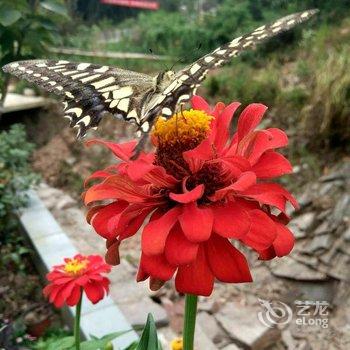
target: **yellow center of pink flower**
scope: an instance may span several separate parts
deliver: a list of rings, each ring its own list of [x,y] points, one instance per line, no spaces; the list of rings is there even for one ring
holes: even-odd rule
[[[86,259],[69,259],[67,263],[65,264],[64,269],[65,272],[72,275],[78,275],[82,273],[86,268],[88,264],[88,260]]]
[[[191,143],[194,141],[199,144],[207,135],[210,128],[210,124],[213,118],[214,117],[208,115],[203,111],[190,109],[192,110],[179,112],[173,116],[168,120],[162,117],[157,120],[153,133],[159,144],[175,145],[179,143]]]
[[[193,149],[201,143],[208,135],[210,131],[210,125],[213,117],[200,110],[192,110],[178,112],[168,119],[160,117],[155,124],[152,134],[157,147],[155,164],[162,166],[171,174],[177,178],[181,178],[188,173],[188,167],[183,158],[183,152]]]

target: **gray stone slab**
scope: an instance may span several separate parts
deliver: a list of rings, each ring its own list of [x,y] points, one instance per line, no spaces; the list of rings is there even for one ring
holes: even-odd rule
[[[34,240],[49,236],[53,234],[63,233],[61,228],[51,214],[47,210],[46,208],[38,207],[34,210],[23,211],[20,215],[20,221],[22,225],[26,230],[30,239]]]
[[[259,321],[257,316],[260,309],[249,305],[242,305],[237,302],[228,302],[219,312],[215,317],[236,344],[252,350],[257,350],[264,349],[274,344],[281,336],[280,330],[276,328],[270,328],[264,325]]]
[[[53,265],[62,264],[63,257],[71,257],[78,253],[76,249],[75,249],[70,241],[63,231],[60,233],[54,234],[49,236],[43,237],[37,239],[33,242],[36,250],[39,254],[48,271]]]
[[[158,304],[154,302],[149,298],[145,298],[126,304],[119,304],[120,309],[122,310],[130,323],[134,326],[141,326],[145,325],[147,318],[148,313],[152,313],[156,324],[159,327],[167,325],[169,322],[167,315],[164,309]]]
[[[87,314],[83,315],[81,319],[81,328],[86,337],[93,335],[99,337],[101,337],[109,333],[120,331],[130,331],[122,336],[117,338],[112,342],[117,348],[119,347],[123,349],[129,345],[133,342],[138,339],[137,335],[125,318],[116,305],[111,305],[104,308],[96,310]]]

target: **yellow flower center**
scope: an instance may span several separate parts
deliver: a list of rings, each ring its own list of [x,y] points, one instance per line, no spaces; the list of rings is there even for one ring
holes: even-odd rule
[[[178,143],[186,143],[195,141],[199,143],[206,137],[210,128],[210,124],[213,117],[208,115],[203,111],[190,109],[192,110],[180,112],[174,115],[168,120],[162,117],[158,118],[154,129],[153,134],[157,139],[160,144],[174,145]]]
[[[69,274],[76,275],[80,274],[81,272],[85,270],[88,264],[88,260],[86,259],[81,260],[79,259],[69,259],[67,263],[66,263],[64,267],[64,271]]]
[[[177,338],[173,340],[172,339],[171,346],[171,350],[183,350],[183,340],[181,338]]]
[[[168,173],[179,179],[188,174],[188,166],[183,157],[183,152],[193,149],[201,143],[208,135],[210,131],[210,125],[213,117],[207,114],[203,111],[190,109],[189,111],[182,111],[174,115],[169,119],[159,118],[155,124],[152,135],[156,141],[157,146],[155,164],[159,165],[164,167]]]

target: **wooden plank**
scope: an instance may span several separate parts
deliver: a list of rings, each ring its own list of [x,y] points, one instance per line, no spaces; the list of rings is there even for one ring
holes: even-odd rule
[[[45,106],[49,103],[50,99],[44,97],[38,96],[26,96],[14,93],[7,93],[3,106],[0,106],[0,113],[2,114],[19,111],[38,108]]]
[[[120,52],[100,51],[88,51],[72,48],[56,48],[50,47],[49,50],[50,52],[59,54],[68,55],[73,55],[91,57],[109,58],[120,59],[133,59],[156,60],[173,60],[174,58],[167,56],[152,55],[148,54],[136,53],[124,53]]]

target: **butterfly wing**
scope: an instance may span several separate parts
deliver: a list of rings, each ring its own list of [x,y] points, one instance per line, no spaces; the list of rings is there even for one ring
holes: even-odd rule
[[[253,47],[257,44],[293,27],[298,24],[305,21],[315,14],[319,10],[310,10],[303,12],[293,14],[280,19],[269,25],[262,26],[250,33],[239,37],[211,52],[178,72],[162,92],[162,96],[158,98],[162,107],[159,111],[166,117],[171,116],[174,112],[178,103],[189,101],[202,81],[203,81],[209,71],[226,63],[233,57],[237,56],[242,52]]]
[[[145,94],[152,89],[153,83],[152,77],[143,74],[111,67],[87,63],[76,63],[63,60],[29,60],[11,63],[3,67],[3,70],[35,84],[46,90],[64,98],[65,117],[70,118],[70,127],[78,127],[78,136],[84,136],[88,129],[97,127],[104,115],[110,113],[121,117],[128,121],[140,122],[140,105]]]

